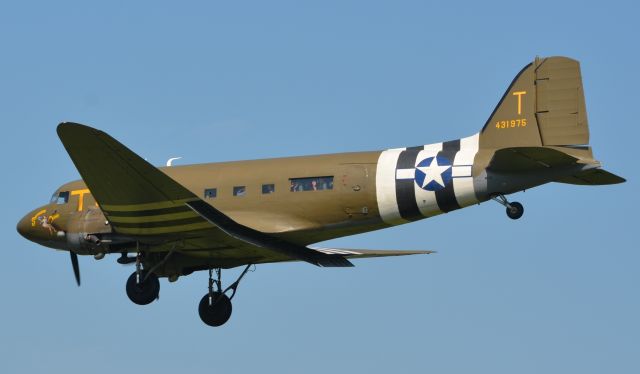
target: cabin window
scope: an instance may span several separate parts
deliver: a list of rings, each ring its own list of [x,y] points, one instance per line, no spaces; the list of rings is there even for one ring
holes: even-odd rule
[[[263,184],[262,187],[262,194],[270,194],[274,192],[275,192],[275,185],[273,184]]]
[[[333,190],[333,176],[322,176],[320,177],[294,178],[290,178],[290,191],[294,192],[303,191],[328,190]]]
[[[209,188],[204,190],[204,198],[207,199],[216,198],[217,196],[217,188]]]
[[[56,193],[52,196],[51,203],[60,204],[64,204],[68,202],[69,198],[69,191],[64,191],[62,192]]]
[[[233,196],[244,196],[246,193],[246,186],[234,186],[233,189]]]

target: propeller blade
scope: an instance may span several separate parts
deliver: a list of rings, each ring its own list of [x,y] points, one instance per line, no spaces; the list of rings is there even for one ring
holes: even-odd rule
[[[80,286],[80,272],[79,268],[78,257],[76,253],[70,251],[70,255],[73,269],[76,281],[78,286]]]

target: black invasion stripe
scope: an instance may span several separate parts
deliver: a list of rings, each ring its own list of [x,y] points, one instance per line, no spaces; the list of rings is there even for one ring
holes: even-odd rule
[[[460,208],[455,196],[453,181],[452,179],[445,187],[444,189],[436,191],[436,200],[441,211],[446,213]],[[460,149],[460,139],[456,140],[444,142],[442,150],[437,155],[445,157],[453,164],[456,154]]]
[[[127,223],[112,223],[117,228],[149,228],[168,227],[184,225],[199,223],[205,222],[202,217],[197,216],[197,217],[188,218],[184,219],[172,220],[156,222]]]
[[[127,211],[120,211],[110,210],[106,212],[109,216],[110,215],[121,217],[132,217],[149,216],[169,214],[175,213],[188,212],[192,210],[185,205],[173,207],[168,208],[154,209],[147,210]]]
[[[415,182],[413,178],[411,179],[396,179],[396,196],[400,215],[404,220],[414,221],[423,218],[418,207],[415,195]],[[403,169],[415,169],[415,167],[417,156],[421,149],[416,149],[412,149],[401,152],[398,159],[396,170]]]

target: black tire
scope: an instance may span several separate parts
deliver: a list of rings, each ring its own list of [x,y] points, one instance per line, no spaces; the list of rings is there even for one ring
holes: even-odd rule
[[[219,292],[214,292],[212,295],[212,302],[210,306],[209,293],[205,294],[199,304],[199,314],[202,321],[209,326],[217,327],[222,325],[228,321],[232,313],[232,305],[230,300],[226,294],[222,294]]]
[[[126,291],[127,295],[132,302],[139,305],[145,305],[149,304],[159,297],[160,285],[158,278],[154,273],[150,273],[146,280],[143,283],[142,281],[147,275],[147,271],[143,270],[140,273],[140,279],[141,283],[137,282],[136,272],[132,273],[128,279],[126,285]]]
[[[523,205],[518,202],[512,202],[508,204],[511,206],[506,208],[506,213],[508,217],[515,220],[521,218],[524,212],[524,208]]]

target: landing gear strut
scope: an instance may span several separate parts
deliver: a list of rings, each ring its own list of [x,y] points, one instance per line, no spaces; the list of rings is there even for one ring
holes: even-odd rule
[[[144,270],[141,269],[141,254],[138,254],[136,258],[136,271],[131,274],[126,283],[126,293],[130,300],[136,304],[141,305],[145,305],[149,304],[159,297],[160,285],[157,275],[155,273]]]
[[[491,199],[497,202],[506,207],[506,213],[508,217],[515,220],[521,218],[524,212],[524,208],[522,204],[518,202],[509,202],[503,194],[497,194],[499,195],[492,196]]]
[[[217,279],[213,279],[213,269],[209,269],[209,282],[208,286],[209,290],[200,301],[198,310],[201,320],[206,324],[210,326],[217,327],[222,325],[228,321],[232,313],[232,305],[231,301],[235,294],[240,281],[248,271],[252,265],[248,264],[245,268],[237,280],[222,292],[221,273],[220,267],[215,269]],[[226,294],[230,289],[232,292],[230,296]]]

